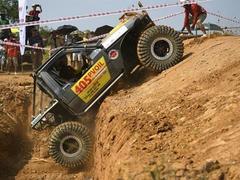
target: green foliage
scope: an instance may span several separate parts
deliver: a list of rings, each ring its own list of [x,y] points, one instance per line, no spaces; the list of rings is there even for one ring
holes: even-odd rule
[[[2,12],[6,13],[9,19],[13,20],[17,20],[18,18],[18,0],[0,0],[0,12]]]
[[[53,29],[52,29],[47,26],[41,26],[39,29],[39,31],[42,37],[44,38],[48,38],[50,35],[51,31],[53,31]]]

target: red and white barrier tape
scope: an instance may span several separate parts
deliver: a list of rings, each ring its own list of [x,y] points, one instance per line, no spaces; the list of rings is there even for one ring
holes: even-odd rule
[[[44,50],[49,51],[54,51],[62,48],[63,47],[52,48],[54,49],[49,48],[37,47],[36,46],[24,45],[18,43],[8,42],[0,41],[0,45],[8,45],[13,46],[24,47],[32,49]],[[84,43],[97,40],[100,39],[101,39],[107,36],[107,34],[103,34],[103,35],[93,37],[83,41],[79,41],[79,43]]]
[[[0,41],[0,44],[7,45],[18,46],[20,46],[18,47],[23,46],[27,48],[43,50],[50,51],[54,51],[61,48],[62,47],[54,48],[54,49],[38,47],[26,45],[22,45],[17,43],[6,42]],[[156,22],[170,18],[183,14],[185,12],[180,12],[176,13],[165,16],[162,17],[154,20],[154,22]],[[232,22],[240,24],[240,21],[239,21],[226,17],[223,16],[215,13],[209,12],[208,13],[208,14],[224,19]],[[82,41],[80,41],[81,43],[93,41],[103,38],[107,36],[107,34],[102,34],[104,35],[96,36],[95,37]]]
[[[0,44],[3,45],[15,46],[22,47],[31,48],[32,49],[45,50],[49,51],[51,49],[47,48],[39,47],[27,45],[22,45],[18,43],[8,42],[0,41]]]
[[[185,13],[183,12],[179,12],[177,13],[168,15],[154,20],[154,22],[156,22],[167,19],[180,15]]]
[[[185,12],[180,12],[176,13],[165,16],[162,17],[154,20],[152,21],[156,22],[170,18],[183,14]],[[83,42],[88,42],[98,40],[102,38],[104,38],[109,34],[108,33],[98,36],[96,36],[92,38],[82,41],[79,42],[85,43]]]
[[[21,23],[10,24],[6,25],[2,25],[0,26],[0,30],[12,28],[15,28],[21,26],[30,26],[48,24],[60,22],[75,20],[90,18],[106,16],[121,14],[129,12],[136,12],[146,10],[152,10],[157,9],[170,7],[181,6],[184,4],[180,2],[176,2],[176,3],[163,4],[151,5],[139,8],[124,9],[120,10],[106,12],[102,12],[85,15],[76,16],[70,17],[64,17],[56,19],[48,20],[37,21]],[[212,1],[213,0],[190,0],[190,3],[200,3]]]
[[[22,45],[17,43],[7,42],[0,41],[0,44],[5,45],[19,46],[17,47],[23,46],[27,48],[36,49],[50,51],[54,51],[61,48],[61,47],[56,48],[52,49],[48,48],[37,47],[28,45]],[[80,43],[84,43],[93,41],[101,39],[106,37],[107,35],[108,34],[104,34],[102,35],[93,37],[83,41],[80,41]],[[153,21],[157,22],[161,20],[167,19],[181,14],[184,12],[180,12],[178,13],[177,13],[166,16],[160,18]]]
[[[208,12],[208,14],[209,14],[216,17],[230,21],[235,23],[240,24],[240,21],[232,19],[228,17],[225,17],[221,15],[216,13]]]

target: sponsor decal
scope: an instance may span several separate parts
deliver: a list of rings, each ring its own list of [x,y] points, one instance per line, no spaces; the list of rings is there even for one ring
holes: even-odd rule
[[[104,57],[102,57],[94,64],[92,68],[88,70],[82,78],[75,84],[74,84],[72,88],[71,88],[73,92],[77,95],[86,103],[88,103],[107,83],[110,79],[110,74],[105,61]]]
[[[108,55],[111,60],[114,60],[118,58],[119,56],[119,52],[116,50],[115,49],[111,50],[108,54]]]

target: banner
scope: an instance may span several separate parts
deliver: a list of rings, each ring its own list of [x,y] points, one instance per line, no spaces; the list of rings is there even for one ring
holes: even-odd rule
[[[18,1],[19,17],[19,23],[25,23],[26,19],[26,0],[20,0]],[[25,50],[26,34],[26,28],[25,26],[21,26],[19,27],[19,31],[20,45],[21,43],[20,49],[21,55],[23,55]]]

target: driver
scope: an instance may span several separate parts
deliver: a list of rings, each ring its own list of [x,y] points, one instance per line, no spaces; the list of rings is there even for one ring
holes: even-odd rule
[[[79,79],[88,69],[89,65],[89,61],[88,60],[84,54],[85,53],[81,53],[81,58],[82,62],[81,67],[77,67],[72,65],[73,64],[68,64],[67,54],[58,59],[58,61],[54,67],[53,71],[59,72],[58,73],[59,77],[67,81],[75,81]]]
[[[59,76],[64,79],[67,80],[69,80],[75,78],[75,74],[76,72],[74,68],[72,68],[69,64],[68,66],[67,56],[66,55],[62,56],[59,60],[59,63],[56,64],[56,68],[59,72]]]

